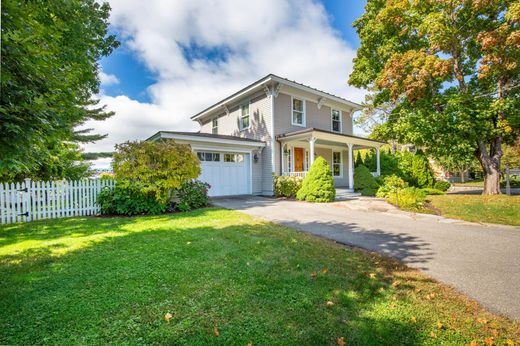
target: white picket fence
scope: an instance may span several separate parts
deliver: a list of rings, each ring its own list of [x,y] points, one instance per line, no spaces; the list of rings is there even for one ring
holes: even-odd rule
[[[98,193],[105,187],[114,187],[114,180],[87,179],[74,181],[33,181],[27,179],[22,183],[0,183],[0,223],[4,224],[53,218],[59,218],[73,216],[78,216],[93,215],[99,213],[99,208],[96,203]]]

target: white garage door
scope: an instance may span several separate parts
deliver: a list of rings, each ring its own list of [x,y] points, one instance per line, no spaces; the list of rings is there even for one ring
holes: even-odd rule
[[[208,152],[197,152],[197,156],[201,162],[201,173],[199,180],[206,182],[211,186],[209,192],[209,196],[219,196],[251,194],[250,183],[250,173],[249,154],[239,153],[215,152]]]

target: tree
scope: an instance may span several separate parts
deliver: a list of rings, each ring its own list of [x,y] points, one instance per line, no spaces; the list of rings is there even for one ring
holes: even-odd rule
[[[334,201],[336,192],[334,187],[334,183],[330,166],[323,157],[319,156],[314,162],[310,168],[302,183],[302,186],[295,196],[299,200],[311,202],[330,202]]]
[[[354,69],[349,79],[350,84],[371,89],[370,101],[374,108],[386,106],[389,102],[395,104],[385,124],[376,128],[374,132],[385,139],[394,139],[426,148],[435,157],[450,156],[465,147],[479,160],[485,179],[484,194],[500,194],[500,163],[502,155],[502,144],[516,139],[520,131],[520,100],[519,96],[520,48],[520,3],[510,0],[468,1],[460,0],[431,0],[419,1],[397,0],[392,1],[368,0],[363,16],[353,23],[362,42],[354,62]]]
[[[116,150],[113,156],[113,170],[117,179],[127,181],[131,184],[139,187],[144,194],[154,193],[158,201],[165,203],[173,191],[181,187],[182,184],[196,178],[200,175],[200,162],[196,156],[188,145],[178,144],[171,140],[165,140],[154,142],[147,141],[141,142],[127,142],[116,145]]]
[[[110,8],[108,4],[90,0],[17,1],[6,0],[1,3],[1,53],[0,140],[0,179],[4,180],[22,176],[34,176],[39,170],[59,172],[48,159],[58,147],[60,152],[68,150],[79,152],[71,143],[92,142],[105,137],[98,134],[92,134],[90,129],[75,130],[89,120],[103,120],[114,114],[104,110],[92,96],[99,92],[98,62],[101,57],[109,55],[119,44],[113,35],[107,35]]]

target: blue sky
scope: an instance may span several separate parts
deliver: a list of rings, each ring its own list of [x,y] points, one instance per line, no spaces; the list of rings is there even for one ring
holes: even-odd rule
[[[122,44],[112,55],[101,60],[102,69],[105,73],[117,76],[119,83],[104,86],[104,90],[106,94],[111,96],[126,95],[133,99],[143,102],[151,102],[150,97],[146,89],[156,81],[156,75],[148,69],[133,50],[129,48],[124,38],[120,37]],[[327,12],[332,27],[339,32],[342,38],[355,48],[359,47],[359,39],[352,25],[353,21],[362,15],[364,6],[367,1],[361,0],[321,0]],[[219,59],[218,54],[214,57],[208,54],[209,58]],[[119,36],[117,28],[111,31]]]
[[[199,127],[189,118],[199,111],[266,75],[272,73],[309,85],[356,102],[363,102],[365,91],[349,86],[347,82],[359,40],[351,24],[363,13],[364,1],[315,0],[145,0],[108,0],[112,8],[110,16],[111,32],[117,35],[122,44],[113,54],[100,61],[101,92],[99,96],[100,102],[116,114],[103,122],[88,122],[84,127],[92,128],[98,133],[108,134],[107,139],[85,146],[85,151],[113,151],[115,144],[130,140],[144,140],[160,130],[183,131],[197,131]]]

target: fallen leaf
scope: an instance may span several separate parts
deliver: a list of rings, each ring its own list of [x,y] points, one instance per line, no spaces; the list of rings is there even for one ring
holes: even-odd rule
[[[401,282],[397,281],[395,281],[390,285],[395,288],[399,285],[399,283]]]
[[[438,320],[436,324],[439,330],[440,329],[444,329],[444,327],[442,323],[440,323],[442,322]]]
[[[169,323],[173,316],[171,313],[166,313],[164,316],[165,321]]]
[[[374,273],[370,273],[369,275],[371,279],[375,279],[376,278],[376,274]]]
[[[214,335],[218,337],[220,334],[218,329],[215,325],[214,330]]]
[[[412,316],[410,319],[412,323],[416,323],[417,321],[416,316]]]
[[[484,318],[479,318],[478,317],[477,322],[483,324],[487,324],[488,322],[488,320]]]
[[[385,288],[384,287],[380,287],[379,290],[379,292],[384,292],[385,290]]]
[[[478,346],[478,345],[477,341],[474,340],[470,342],[470,346]]]
[[[514,346],[515,344],[513,340],[511,339],[507,339],[506,341],[506,345],[510,346]]]
[[[250,342],[246,345],[248,346],[252,346],[252,342]]]
[[[488,346],[493,346],[494,344],[493,338],[489,337],[485,338],[485,344]]]
[[[334,304],[335,303],[331,301],[327,301],[326,303],[326,307],[331,308]]]
[[[316,272],[311,272],[310,276],[313,278],[316,278],[317,274]]]
[[[340,346],[345,346],[346,344],[344,340],[344,337],[341,337],[337,339],[337,345]]]
[[[491,331],[493,335],[493,336],[498,337],[498,331],[495,329],[491,330]]]
[[[431,331],[431,337],[433,338],[437,338],[437,336],[435,332],[433,331]]]
[[[326,267],[325,267],[320,271],[324,274],[328,273],[329,269]]]
[[[187,245],[190,245],[192,243],[189,241],[188,240]]]

